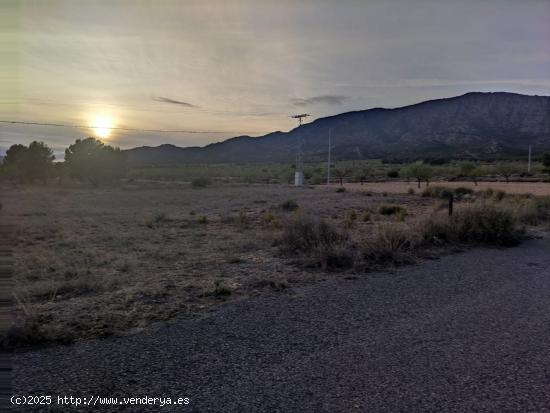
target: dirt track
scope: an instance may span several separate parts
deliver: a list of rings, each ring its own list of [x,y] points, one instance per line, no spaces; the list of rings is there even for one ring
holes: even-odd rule
[[[454,188],[459,187],[465,187],[470,188],[476,191],[484,190],[490,188],[494,190],[502,190],[508,193],[530,193],[534,195],[546,196],[550,196],[550,183],[536,182],[512,182],[508,183],[502,182],[479,182],[477,186],[472,182],[468,181],[435,181],[430,183],[430,186],[442,186]],[[419,190],[416,182],[412,182],[408,183],[404,181],[393,181],[389,182],[380,182],[360,184],[352,183],[344,184],[349,190],[357,190],[377,192],[383,192],[399,194],[400,193],[404,194],[411,188],[417,192],[423,191],[426,185],[424,182]],[[332,187],[336,188],[339,185],[333,184]]]

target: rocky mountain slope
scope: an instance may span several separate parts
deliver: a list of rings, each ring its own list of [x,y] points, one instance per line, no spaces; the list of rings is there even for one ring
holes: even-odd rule
[[[293,162],[298,141],[302,138],[306,161],[325,159],[328,143],[328,130],[332,129],[333,153],[336,159],[358,159],[385,158],[399,160],[410,160],[428,158],[512,158],[525,155],[528,145],[532,144],[539,151],[550,149],[550,96],[529,96],[502,92],[488,93],[473,92],[461,96],[430,101],[394,109],[377,108],[346,113],[318,119],[288,132],[276,132],[260,137],[241,136],[203,147],[180,148],[172,145],[134,148],[128,151],[130,162],[143,164],[190,163],[251,162]]]

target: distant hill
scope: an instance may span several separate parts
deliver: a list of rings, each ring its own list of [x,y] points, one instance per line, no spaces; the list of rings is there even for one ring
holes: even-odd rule
[[[503,92],[487,93],[473,92],[461,96],[430,101],[394,109],[379,108],[350,112],[318,119],[288,132],[276,132],[260,137],[240,136],[203,147],[182,148],[171,145],[163,145],[156,147],[141,147],[128,150],[129,161],[137,164],[255,162],[294,162],[298,137],[303,138],[305,161],[326,159],[328,129],[332,129],[333,153],[336,159],[360,159],[383,158],[398,160],[410,160],[428,158],[512,158],[525,155],[528,145],[532,144],[537,151],[550,150],[550,96],[529,96]]]

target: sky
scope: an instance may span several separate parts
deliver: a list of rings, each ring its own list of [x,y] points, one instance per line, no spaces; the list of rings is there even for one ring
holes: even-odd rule
[[[241,135],[257,136],[277,130],[288,131],[297,125],[289,115],[307,112],[314,118],[375,107],[398,107],[430,99],[454,96],[473,91],[506,91],[534,95],[550,95],[550,0],[375,0],[369,1],[193,0],[107,0],[28,1],[2,0],[0,6],[0,120],[68,125],[72,127],[0,123],[0,152],[13,144],[40,140],[53,147],[58,157],[74,139],[94,136],[121,148],[168,143],[183,146],[199,146]]]

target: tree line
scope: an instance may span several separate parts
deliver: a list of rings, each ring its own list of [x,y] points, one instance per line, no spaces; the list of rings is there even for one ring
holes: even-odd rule
[[[89,183],[95,186],[114,182],[127,175],[128,165],[126,153],[117,148],[105,144],[94,138],[90,137],[85,139],[78,139],[66,149],[64,162],[55,162],[55,157],[52,150],[42,142],[33,141],[27,146],[19,144],[12,145],[7,151],[0,168],[0,176],[16,182],[27,183],[37,182],[46,183],[54,179],[61,183],[67,178]],[[345,162],[337,162],[332,168],[332,178],[341,183],[350,180],[362,183],[370,179],[379,179],[382,173],[386,178],[399,178],[415,181],[419,187],[424,182],[427,186],[434,177],[448,177],[456,179],[468,179],[477,184],[479,178],[498,174],[508,182],[512,176],[525,173],[525,167],[515,162],[501,162],[491,165],[470,161],[457,162],[451,165],[434,165],[427,162],[418,162],[402,165],[396,165],[388,171],[382,171],[371,161],[364,161],[351,167]],[[317,184],[326,182],[326,171],[323,166],[305,169],[305,175],[308,183]],[[550,151],[542,156],[542,172],[550,174]],[[212,167],[202,165],[198,169]]]
[[[88,182],[95,186],[116,181],[125,175],[127,170],[127,155],[118,148],[107,145],[95,138],[90,137],[83,139],[78,139],[65,150],[65,162],[56,162],[52,149],[42,142],[33,141],[27,146],[20,144],[13,145],[8,149],[0,167],[0,174],[10,180],[23,183],[41,182],[46,184],[49,180],[56,179],[61,183],[66,177],[83,182]]]
[[[501,162],[491,165],[486,165],[472,161],[466,161],[458,162],[452,165],[432,165],[426,162],[418,161],[384,171],[377,167],[371,162],[361,162],[355,166],[350,166],[343,163],[336,163],[332,168],[332,177],[342,185],[347,180],[363,183],[370,179],[389,178],[401,178],[408,181],[413,180],[417,183],[418,187],[424,182],[428,186],[432,179],[444,177],[448,178],[470,180],[477,186],[479,180],[483,177],[494,175],[501,176],[507,183],[513,175],[526,175],[526,167],[516,162]],[[550,175],[550,151],[542,156],[542,172]],[[312,173],[306,172],[306,178],[312,177]],[[320,176],[318,181],[322,183],[324,178]]]

